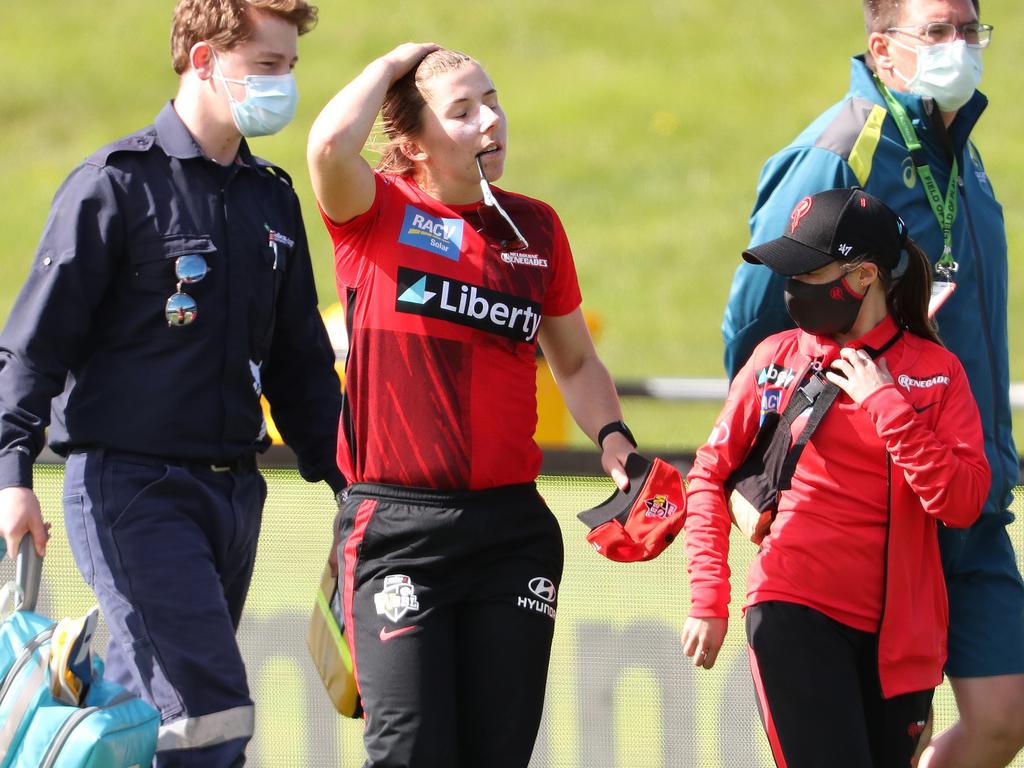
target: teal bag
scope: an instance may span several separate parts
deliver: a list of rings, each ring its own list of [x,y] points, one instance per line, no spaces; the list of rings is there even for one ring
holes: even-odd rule
[[[159,725],[158,711],[121,687],[103,678],[103,662],[94,655],[91,665],[91,679],[80,706],[70,706],[56,699],[51,692],[50,653],[56,622],[33,612],[41,564],[27,535],[20,549],[17,580],[4,587],[0,607],[13,595],[15,610],[0,623],[0,768],[146,768],[151,765],[155,751]]]

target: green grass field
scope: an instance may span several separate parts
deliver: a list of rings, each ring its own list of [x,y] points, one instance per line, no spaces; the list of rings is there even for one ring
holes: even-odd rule
[[[732,3],[582,0],[461,3],[452,1],[375,3],[322,0],[320,27],[302,41],[298,78],[302,96],[296,123],[279,136],[255,141],[253,149],[290,169],[305,206],[322,306],[335,300],[329,244],[315,211],[304,163],[305,133],[322,104],[372,57],[407,39],[432,40],[464,50],[482,60],[498,86],[512,126],[505,186],[550,201],[560,213],[572,239],[586,304],[604,320],[599,349],[616,378],[722,375],[719,321],[733,270],[746,240],[746,225],[760,163],[846,90],[849,55],[861,51],[863,39],[860,3],[811,0]],[[8,74],[0,95],[2,173],[0,177],[0,319],[5,318],[28,268],[53,193],[66,173],[97,146],[148,123],[176,87],[167,47],[171,2],[36,0],[5,4],[0,12],[0,41]],[[986,0],[983,15],[996,29],[982,85],[993,104],[975,132],[993,182],[1005,206],[1013,273],[1020,276],[1024,230],[1024,157],[1019,142],[1024,74],[1012,52],[1024,27],[1024,6],[1009,0]],[[629,403],[626,410],[643,442],[690,447],[704,440],[716,406],[657,406]],[[1024,280],[1010,285],[1011,328],[1020,327]],[[1024,339],[1012,332],[1013,379],[1024,379]]]

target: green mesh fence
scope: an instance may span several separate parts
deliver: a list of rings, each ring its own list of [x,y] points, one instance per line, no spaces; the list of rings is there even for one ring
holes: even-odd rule
[[[562,524],[567,549],[544,719],[531,766],[535,768],[742,768],[773,765],[756,714],[739,610],[735,611],[726,644],[713,671],[695,670],[679,649],[678,636],[689,604],[682,545],[673,546],[654,562],[635,564],[610,563],[592,551],[574,514],[604,499],[611,491],[610,481],[592,478],[541,478],[540,489]],[[315,587],[327,555],[334,502],[324,488],[306,485],[293,470],[267,470],[269,494],[254,581],[239,635],[257,708],[256,734],[248,754],[253,766],[357,768],[362,765],[361,722],[336,717],[309,662],[305,647],[305,634]],[[60,507],[63,467],[41,464],[36,471],[36,488],[54,532],[45,565],[40,611],[55,617],[84,612],[93,600],[76,571],[64,536]],[[753,546],[734,537],[732,558],[734,593],[741,596]],[[942,686],[936,700],[937,727],[945,727],[956,715],[949,686]],[[1024,550],[1024,523],[1017,521],[1010,530],[1019,554]],[[11,579],[10,560],[0,569],[0,581]],[[1012,765],[1024,768],[1024,755]]]

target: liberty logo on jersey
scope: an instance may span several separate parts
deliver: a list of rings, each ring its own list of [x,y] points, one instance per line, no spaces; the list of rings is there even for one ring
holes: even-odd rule
[[[399,267],[396,291],[396,311],[430,317],[455,323],[523,342],[533,342],[541,320],[540,305],[520,297],[488,289],[431,273]]]
[[[460,218],[443,218],[433,216],[411,205],[407,205],[399,239],[401,243],[437,254],[454,261],[458,261],[461,253],[464,220]]]

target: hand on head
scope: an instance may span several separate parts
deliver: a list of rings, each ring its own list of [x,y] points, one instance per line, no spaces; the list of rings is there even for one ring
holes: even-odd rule
[[[398,46],[382,57],[388,62],[392,69],[393,79],[397,80],[417,66],[426,56],[435,51],[440,50],[442,46],[432,43],[419,43],[407,42]]]

